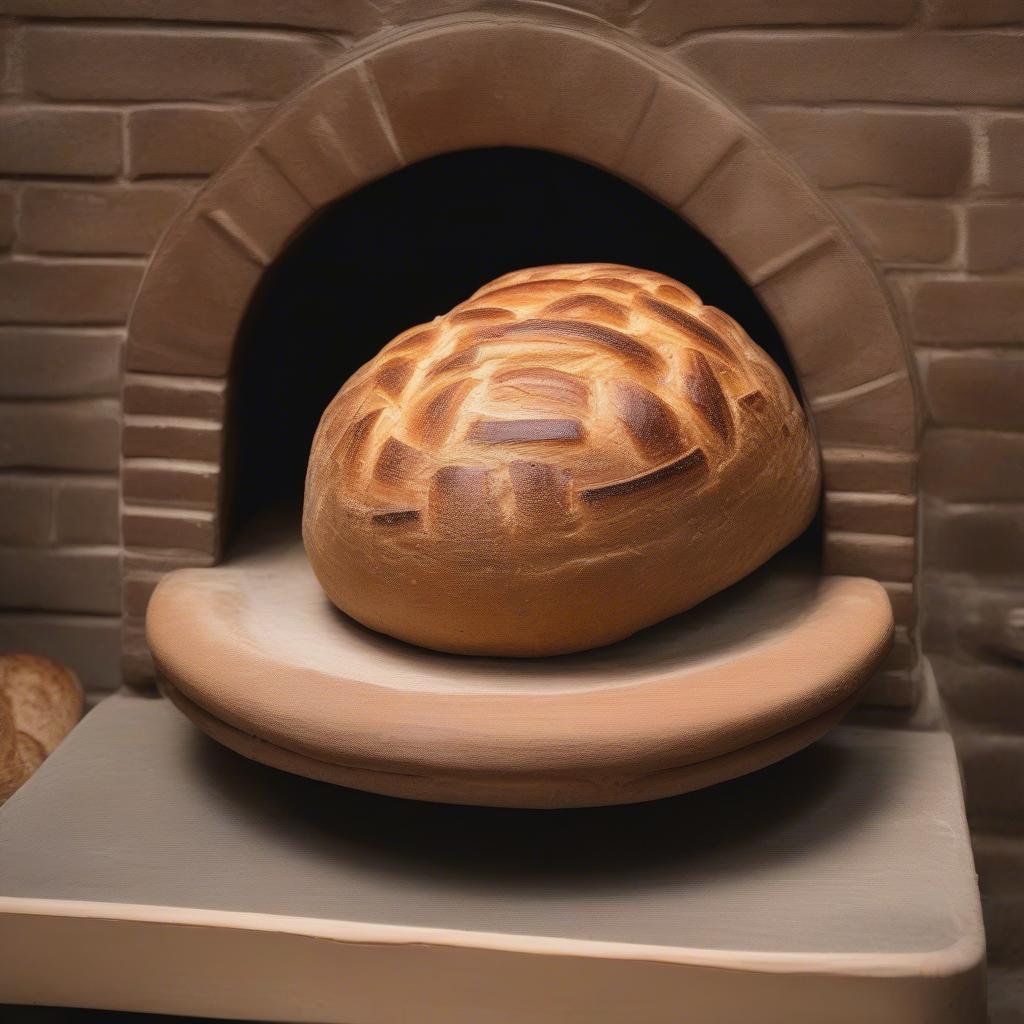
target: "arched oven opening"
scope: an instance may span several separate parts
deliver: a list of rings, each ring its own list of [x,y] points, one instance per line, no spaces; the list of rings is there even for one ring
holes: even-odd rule
[[[226,570],[201,580],[233,579],[240,542],[272,507],[291,502],[291,543],[301,557],[296,519],[310,439],[321,409],[349,375],[402,328],[436,315],[503,270],[553,261],[610,260],[665,271],[735,317],[794,380],[816,433],[823,469],[823,508],[806,540],[816,561],[812,576],[824,589],[848,586],[841,579],[863,580],[896,622],[893,651],[870,676],[869,701],[907,709],[915,704],[919,660],[915,630],[917,414],[911,361],[881,282],[836,213],[769,142],[701,81],[606,39],[516,23],[501,28],[477,23],[409,35],[371,52],[355,54],[288,102],[170,228],[151,261],[132,314],[127,349],[123,445],[124,649],[126,677],[143,684],[154,676],[150,597],[176,569]],[[511,73],[525,62],[546,68],[539,77]],[[545,59],[552,51],[575,54],[565,66]],[[426,76],[409,90],[409,60]],[[310,567],[296,558],[295,579]]]
[[[690,286],[705,303],[727,311],[781,368],[799,396],[799,382],[779,331],[750,286],[717,247],[676,212],[606,171],[556,153],[520,148],[493,148],[443,154],[399,170],[326,207],[288,246],[260,282],[238,336],[229,437],[230,517],[226,542],[245,536],[254,523],[274,514],[298,524],[307,456],[320,414],[347,378],[399,332],[444,312],[499,275],[525,267],[559,263],[610,262],[659,271]],[[798,542],[805,557],[820,559],[821,512]]]

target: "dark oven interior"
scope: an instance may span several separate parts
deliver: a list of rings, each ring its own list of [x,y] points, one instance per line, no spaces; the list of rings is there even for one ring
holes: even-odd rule
[[[375,182],[329,206],[294,239],[260,284],[242,328],[234,371],[228,542],[271,510],[299,519],[308,450],[321,412],[349,375],[400,331],[441,314],[498,275],[521,267],[566,262],[615,262],[657,270],[688,284],[707,303],[728,311],[781,366],[799,394],[798,383],[778,330],[754,293],[722,253],[708,239],[677,214],[628,183],[590,165],[545,151],[503,148],[450,153],[416,164]],[[817,520],[802,540],[805,548],[819,550]]]

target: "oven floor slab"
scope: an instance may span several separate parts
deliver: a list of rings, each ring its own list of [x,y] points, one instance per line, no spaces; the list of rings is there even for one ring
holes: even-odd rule
[[[166,701],[117,694],[99,705],[0,814],[0,1001],[338,1024],[453,1024],[730,1022],[962,1022],[983,1020],[983,938],[975,876],[952,747],[945,734],[844,726],[783,763],[711,789],[652,803],[586,810],[522,811],[429,804],[371,795],[281,773],[232,754],[200,734]]]

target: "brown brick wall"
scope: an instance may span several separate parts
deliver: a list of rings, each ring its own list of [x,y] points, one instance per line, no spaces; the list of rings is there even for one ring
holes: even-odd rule
[[[967,761],[1004,762],[972,738],[1021,735],[1020,718],[997,716],[1000,696],[1014,708],[1022,687],[1004,642],[1024,598],[1012,560],[1023,556],[1019,520],[1024,512],[1024,80],[1024,10],[1018,0],[730,0],[576,1],[560,5],[630,33],[694,68],[741,108],[817,183],[875,262],[917,353],[929,421],[923,442],[922,499],[914,502],[910,472],[898,457],[856,465],[839,448],[826,454],[830,472],[849,480],[827,511],[838,532],[827,556],[835,568],[869,550],[890,583],[902,630],[914,626],[907,581],[914,572],[910,525],[923,516],[924,609],[939,676]],[[65,651],[93,687],[114,685],[118,527],[112,491],[118,457],[120,366],[126,316],[147,258],[166,226],[209,175],[225,164],[285,96],[319,76],[347,47],[394,25],[487,5],[460,0],[313,0],[295,5],[272,0],[167,0],[158,7],[140,0],[8,0],[0,30],[4,61],[0,129],[0,490],[6,510],[0,557],[11,610],[0,615],[0,638]],[[133,538],[173,537],[166,564],[201,564],[215,548],[206,510],[217,501],[220,391],[195,391],[175,379],[147,374],[130,383],[126,395],[125,523]],[[145,596],[162,567],[130,557],[124,587],[128,637],[139,641]],[[576,16],[557,5],[523,2],[515,10],[543,18]],[[881,476],[892,483],[886,501],[864,495]],[[978,579],[989,596],[979,612]]]
[[[157,9],[143,2],[14,2],[0,21],[0,504],[0,649],[25,648],[48,652],[73,664],[91,690],[110,690],[120,680],[122,535],[118,470],[122,424],[121,394],[125,322],[147,258],[174,216],[185,207],[204,179],[232,156],[280,99],[320,73],[355,37],[381,27],[381,18],[369,3],[306,3],[286,13],[277,2],[168,3]],[[173,508],[214,506],[220,480],[203,459],[219,444],[219,430],[203,417],[219,416],[223,393],[181,395],[171,380],[165,384],[169,421],[159,427],[129,413],[125,532],[144,541],[157,528],[183,550],[168,555],[168,565],[208,561],[210,515]],[[189,439],[196,461],[152,467],[146,456],[161,453],[167,430]],[[145,514],[131,515],[130,501],[144,500]],[[128,611],[138,617],[143,607],[135,599]]]
[[[994,1018],[1018,998],[1006,993],[1024,960],[1019,934],[1024,872],[1024,672],[1024,199],[1024,76],[1024,5],[1014,0],[933,0],[919,4],[906,25],[896,29],[740,29],[684,39],[675,48],[682,59],[692,59],[825,189],[883,273],[914,347],[921,374],[927,419],[920,466],[922,523],[921,584],[925,651],[930,655],[961,757],[982,885],[991,962]]]

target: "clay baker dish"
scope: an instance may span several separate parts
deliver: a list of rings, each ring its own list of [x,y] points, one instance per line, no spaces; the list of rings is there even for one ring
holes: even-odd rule
[[[322,594],[297,537],[268,541],[216,568],[173,571],[158,585],[148,609],[147,634],[160,677],[170,698],[203,732],[247,757],[300,775],[388,795],[453,803],[525,807],[593,806],[655,799],[707,786],[770,764],[810,744],[843,716],[888,650],[894,624],[885,589],[870,579],[821,576],[785,553],[733,587],[697,608],[609,647],[551,659],[466,658],[419,649],[366,630],[338,612]]]

